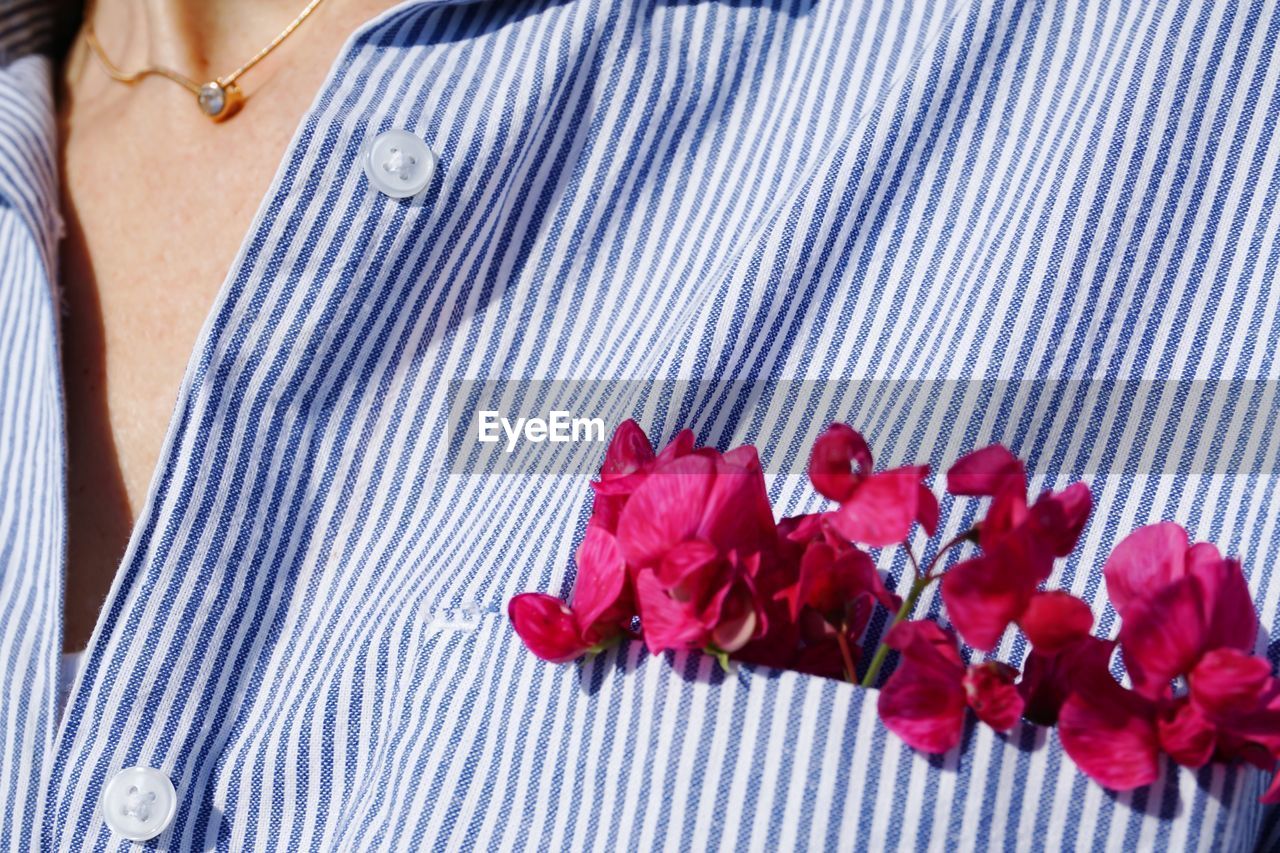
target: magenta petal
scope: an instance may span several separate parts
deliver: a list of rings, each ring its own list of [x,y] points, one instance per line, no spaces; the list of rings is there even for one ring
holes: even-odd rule
[[[1126,667],[1138,692],[1150,698],[1157,698],[1169,691],[1171,679],[1189,673],[1204,648],[1205,629],[1202,606],[1203,592],[1198,579],[1185,577],[1158,590],[1149,598],[1131,603],[1118,635]]]
[[[1025,492],[1020,488],[1007,488],[994,496],[985,516],[978,525],[979,543],[983,550],[990,551],[1000,546],[1012,534],[1030,540],[1035,538],[1029,527],[1025,527],[1024,523],[1030,514]]]
[[[1190,545],[1187,551],[1185,560],[1188,573],[1195,574],[1198,568],[1216,565],[1223,560],[1222,554],[1215,544],[1208,542],[1199,542]]]
[[[870,595],[888,609],[895,610],[897,603],[885,586],[871,558],[863,551],[847,548],[838,553],[823,541],[810,544],[801,561],[799,586],[796,604],[809,606],[833,621],[839,621],[848,605],[863,595]],[[792,611],[798,616],[798,607]]]
[[[959,684],[945,684],[920,676],[909,666],[901,666],[893,674],[882,690],[878,700],[878,712],[885,726],[913,748],[928,753],[944,753],[958,745],[962,736],[965,706],[964,693]]]
[[[1188,558],[1191,574],[1200,580],[1204,593],[1203,603],[1207,625],[1206,648],[1228,647],[1247,652],[1253,650],[1259,624],[1253,600],[1239,562],[1233,559],[1198,560],[1197,545],[1191,549]]]
[[[1150,784],[1158,777],[1158,738],[1154,721],[1148,708],[1131,693],[1118,685],[1105,670],[1083,686],[1077,686],[1064,703],[1058,716],[1058,732],[1062,746],[1082,772],[1106,787],[1115,790],[1128,790]]]
[[[1057,654],[1088,634],[1093,624],[1093,613],[1087,603],[1064,591],[1056,590],[1034,594],[1018,621],[1019,625],[1036,651],[1050,655]]]
[[[963,666],[954,634],[933,621],[920,619],[902,622],[892,627],[883,641],[891,648],[899,651],[906,660],[946,669],[954,675],[954,679],[958,684],[963,672]]]
[[[711,544],[701,540],[688,540],[673,547],[664,555],[657,569],[657,577],[666,592],[677,601],[690,603],[695,607],[700,607],[714,590],[724,566],[716,549]]]
[[[634,420],[628,419],[620,424],[613,435],[600,472],[600,479],[604,481],[613,480],[631,475],[653,462],[655,457],[648,438],[640,427]]]
[[[1031,514],[1034,518],[1038,534],[1042,542],[1055,557],[1066,557],[1073,550],[1086,523],[1092,508],[1092,497],[1088,486],[1081,481],[1070,485],[1061,492],[1042,495],[1031,508]]]
[[[646,645],[651,653],[658,654],[665,650],[702,649],[706,644],[708,634],[695,610],[676,601],[669,596],[652,570],[642,570],[637,573],[635,583],[642,634]]]
[[[849,426],[841,423],[833,423],[815,440],[809,462],[809,475],[815,489],[825,497],[839,502],[847,499],[852,493],[860,478],[870,474],[872,469],[872,459],[870,451],[863,437]]]
[[[757,551],[771,546],[776,539],[776,528],[761,465],[755,447],[743,446],[730,451],[715,465],[715,479],[708,492],[703,506],[688,508],[693,513],[701,512],[697,535],[713,543],[724,552],[736,549],[743,552]]]
[[[949,619],[959,633],[970,646],[983,651],[993,651],[1007,627],[1021,615],[1029,600],[1032,588],[1012,575],[1016,569],[989,555],[984,555],[960,562],[943,575],[941,593]]]
[[[689,454],[675,459],[655,469],[628,501],[618,522],[617,536],[625,560],[634,567],[650,566],[667,550],[695,534],[701,520],[701,512],[714,479],[714,462],[704,456]]]
[[[896,613],[900,605],[900,599],[888,590],[876,567],[875,563],[867,553],[856,549],[850,549],[841,553],[833,566],[833,570],[841,576],[847,602],[858,598],[860,594],[867,593],[888,611]]]
[[[1025,469],[1021,461],[1002,445],[992,445],[966,454],[947,471],[947,489],[953,494],[958,495],[991,497],[1008,489],[1026,493]]]
[[[1104,566],[1104,572],[1108,596],[1113,606],[1123,619],[1127,619],[1130,606],[1185,575],[1188,544],[1187,532],[1180,526],[1169,521],[1136,529],[1115,547]]]
[[[878,702],[878,712],[885,725],[913,748],[930,753],[943,753],[955,747],[962,736],[966,700],[962,684],[963,670],[953,638],[932,622],[903,622],[890,631],[884,641],[902,652],[902,660],[882,690]]]
[[[624,601],[627,585],[626,567],[614,536],[598,525],[588,524],[584,538],[577,552],[578,574],[572,595],[572,607],[582,625],[590,626],[604,618],[611,617],[618,622],[630,622],[629,604]]]
[[[591,488],[598,500],[602,497],[627,496],[634,492],[647,476],[647,470],[641,470],[629,474],[616,476],[610,479],[591,482]]]
[[[1224,719],[1233,715],[1250,713],[1258,709],[1264,689],[1271,683],[1271,665],[1267,659],[1229,648],[1211,650],[1202,657],[1190,674],[1189,679],[1191,701],[1201,713],[1212,719]]]
[[[750,473],[763,473],[757,449],[752,445],[741,445],[724,453],[721,458],[726,465]]]
[[[1024,714],[1029,721],[1044,726],[1055,725],[1062,705],[1069,693],[1069,685],[1067,677],[1067,668],[1061,656],[1045,655],[1032,650],[1023,663],[1023,673],[1018,688],[1024,702]]]
[[[745,584],[739,583],[729,588],[720,606],[717,621],[711,632],[711,643],[719,650],[732,653],[739,650],[755,637],[760,624],[754,599],[750,590]]]
[[[1017,671],[1002,663],[990,661],[968,667],[963,682],[968,704],[982,721],[997,731],[1009,731],[1023,715],[1024,701],[1015,683]]]
[[[1215,729],[1191,704],[1184,701],[1162,713],[1158,721],[1158,735],[1161,748],[1166,752],[1180,765],[1192,768],[1201,767],[1209,761],[1213,754],[1217,741]]]
[[[846,623],[848,628],[847,635],[852,639],[860,639],[869,623],[876,603],[870,595],[859,595],[847,609]],[[895,612],[899,604],[895,600]]]
[[[1226,721],[1232,734],[1247,739],[1248,743],[1260,746],[1277,758],[1280,758],[1280,678],[1270,677],[1254,701],[1252,710],[1241,712],[1233,706]],[[1194,693],[1191,701],[1195,702]],[[1243,755],[1248,756],[1247,750]]]
[[[920,498],[920,481],[928,468],[909,466],[871,475],[863,479],[847,500],[831,515],[831,523],[838,532],[850,540],[874,547],[886,547],[904,541],[918,516],[918,502]]]
[[[586,653],[589,649],[580,636],[576,619],[568,606],[558,598],[540,593],[525,593],[513,597],[509,603],[508,613],[514,628],[529,649],[540,658],[552,663],[563,663],[571,661]]]
[[[679,584],[693,574],[699,573],[708,565],[717,561],[720,555],[718,550],[710,543],[700,539],[690,539],[676,544],[664,554],[657,570],[659,579],[668,589]]]
[[[1115,643],[1086,635],[1076,643],[1055,655],[1049,655],[1033,650],[1024,661],[1022,678],[1018,688],[1026,703],[1025,716],[1034,723],[1047,726],[1056,724],[1059,712],[1077,679],[1076,673],[1106,672]]]
[[[919,487],[919,493],[917,507],[917,520],[926,534],[931,537],[935,534],[939,521],[939,506],[937,498],[927,486],[921,483]]]
[[[809,606],[825,616],[842,607],[844,603],[843,590],[833,575],[832,567],[835,560],[834,548],[824,542],[819,541],[809,544],[800,560],[798,581],[789,597],[792,619],[798,618],[802,607]]]
[[[690,454],[695,450],[695,437],[693,431],[688,428],[680,431],[662,451],[656,457],[655,464],[663,464]]]
[[[805,543],[820,538],[824,533],[824,523],[826,519],[826,513],[815,513],[785,518],[776,525],[779,537],[790,542]]]

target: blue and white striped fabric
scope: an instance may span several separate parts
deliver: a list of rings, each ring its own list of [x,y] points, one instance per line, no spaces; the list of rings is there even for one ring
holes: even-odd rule
[[[1115,393],[1015,398],[1039,387],[1012,381],[974,410],[970,383],[901,386],[903,393],[841,393],[838,381],[799,397],[642,395],[634,382],[597,382],[593,413],[615,422],[634,414],[657,440],[686,425],[720,448],[748,441],[793,470],[819,427],[836,418],[863,427],[884,459],[945,461],[997,439],[1029,459],[1042,487],[1088,474],[1099,501],[1094,521],[1054,581],[1094,601],[1103,632],[1116,626],[1101,597],[1100,558],[1133,526],[1169,517],[1242,557],[1269,637],[1280,630],[1276,385],[1234,381],[1280,379],[1280,301],[1273,287],[1280,258],[1279,4],[1254,0],[410,0],[352,34],[291,144],[193,351],[148,499],[61,720],[56,711],[65,522],[55,260],[58,226],[50,60],[36,50],[48,26],[33,3],[6,3],[0,19],[0,505],[0,848],[79,851],[127,848],[105,828],[98,803],[106,779],[126,765],[164,769],[180,796],[175,825],[151,845],[170,850],[655,849],[1273,850],[1274,815],[1255,803],[1267,780],[1252,768],[1181,770],[1170,764],[1151,788],[1115,796],[1082,777],[1045,729],[969,730],[961,750],[934,761],[911,753],[877,722],[874,694],[798,674],[739,667],[726,677],[703,655],[651,658],[633,643],[580,666],[546,666],[522,648],[503,613],[512,593],[572,589],[572,550],[590,509],[586,476],[458,474],[448,457],[449,386],[457,379],[1076,379],[1115,382]],[[363,141],[388,127],[412,130],[440,153],[440,170],[419,202],[393,201],[372,189],[356,160]],[[818,508],[801,475],[772,476],[772,496],[786,513]],[[1152,466],[1175,446],[1195,464]],[[944,529],[959,530],[964,512],[944,503]]]

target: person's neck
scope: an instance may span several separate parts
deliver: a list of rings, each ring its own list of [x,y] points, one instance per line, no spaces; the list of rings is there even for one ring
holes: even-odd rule
[[[261,48],[297,15],[306,4],[306,0],[95,0],[86,11],[100,40],[118,65],[127,69],[156,64],[174,68],[195,79],[210,79],[231,71]]]

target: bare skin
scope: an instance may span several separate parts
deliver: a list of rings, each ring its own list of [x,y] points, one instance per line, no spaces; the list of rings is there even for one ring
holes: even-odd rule
[[[348,35],[393,0],[325,0],[289,39],[239,81],[248,99],[241,113],[220,125],[198,112],[192,93],[166,80],[152,77],[128,87],[110,79],[79,37],[63,65],[59,103],[66,237],[61,248],[61,283],[67,308],[62,327],[68,439],[68,556],[63,650],[85,648],[147,495],[181,379],[200,330],[288,144]],[[305,0],[99,0],[93,19],[100,41],[117,65],[130,70],[151,63],[167,65],[198,81],[208,80],[238,67],[273,37],[305,6]]]

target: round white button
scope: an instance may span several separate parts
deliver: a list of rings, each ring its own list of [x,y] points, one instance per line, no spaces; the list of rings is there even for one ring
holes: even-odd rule
[[[121,837],[134,841],[145,841],[157,837],[173,822],[176,813],[177,799],[174,787],[167,775],[160,770],[144,767],[131,767],[120,771],[110,779],[103,792],[102,799],[103,816],[109,827]]]
[[[413,196],[425,189],[435,172],[437,158],[425,142],[413,134],[401,129],[393,129],[380,134],[366,145],[363,156],[364,170],[370,181],[380,192],[395,198],[403,198]]]

